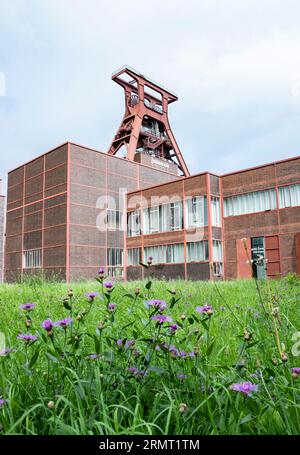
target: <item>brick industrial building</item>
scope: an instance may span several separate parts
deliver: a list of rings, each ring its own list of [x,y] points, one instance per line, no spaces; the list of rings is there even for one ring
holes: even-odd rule
[[[168,105],[178,99],[175,94],[127,66],[113,74],[112,79],[125,89],[125,113],[107,154],[69,142],[58,147],[10,172],[8,176],[6,240],[5,251],[5,279],[10,282],[41,270],[45,277],[56,277],[68,281],[94,278],[99,266],[105,266],[108,275],[134,279],[143,278],[148,272],[139,263],[151,256],[153,260],[152,270],[158,277],[195,279],[248,278],[252,273],[248,260],[255,259],[254,271],[258,277],[273,277],[291,272],[299,272],[300,236],[300,157],[220,176],[206,172],[191,177],[170,127],[168,119]]]
[[[4,270],[3,271],[4,253],[4,232],[5,220],[4,222],[5,214],[5,197],[1,195],[1,186],[2,182],[0,179],[0,284],[3,280]]]
[[[227,279],[252,277],[252,271],[249,261],[254,260],[254,272],[259,278],[280,276],[292,272],[300,272],[300,157],[290,159],[220,176],[204,173],[184,178],[180,180],[129,193],[127,199],[129,231],[126,241],[127,255],[127,279],[143,278],[148,272],[139,265],[139,261],[145,262],[149,256],[153,258],[152,273],[159,277],[198,279],[223,278]]]

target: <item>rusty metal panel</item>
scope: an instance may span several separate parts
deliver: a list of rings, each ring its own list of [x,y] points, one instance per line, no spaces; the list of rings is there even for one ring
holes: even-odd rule
[[[249,262],[249,258],[251,261],[251,240],[252,239],[249,238],[245,239],[237,239],[236,241],[237,263],[237,278],[252,278],[252,270],[251,265]],[[247,250],[246,252],[245,246],[246,245]],[[247,253],[248,252],[249,257],[248,259]]]
[[[58,205],[45,210],[44,213],[44,227],[56,226],[57,225],[66,223],[66,214],[67,216],[66,204],[61,204],[63,205]]]
[[[280,274],[280,261],[279,242],[279,238],[278,234],[273,236],[269,236],[265,237],[265,244],[267,264],[267,276],[269,277],[273,277],[279,274]]]
[[[296,259],[296,272],[299,276],[300,274],[300,232],[299,232],[295,234],[295,241]]]
[[[45,229],[43,233],[43,246],[46,247],[60,245],[64,245],[66,242],[66,225],[62,225],[60,226],[56,226]]]
[[[43,261],[44,267],[50,268],[57,267],[61,267],[66,265],[66,246],[64,245],[62,246],[44,248],[43,253]]]

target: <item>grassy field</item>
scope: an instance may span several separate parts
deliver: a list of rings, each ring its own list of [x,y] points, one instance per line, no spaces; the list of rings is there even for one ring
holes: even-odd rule
[[[155,281],[117,284],[111,289],[98,282],[73,285],[69,296],[66,284],[42,283],[34,279],[23,284],[0,286],[0,329],[2,333],[0,364],[0,434],[93,434],[102,435],[125,434],[191,434],[300,434],[300,370],[294,369],[300,367],[300,333],[300,316],[299,312],[300,282],[296,277],[291,276],[281,280],[259,283],[258,290],[255,281],[244,281],[220,283],[175,281],[171,282]],[[33,310],[20,309],[21,304],[35,303]],[[32,340],[27,341],[20,334],[31,335]],[[94,297],[84,295],[91,292],[100,293]],[[157,298],[164,302],[152,302]]]

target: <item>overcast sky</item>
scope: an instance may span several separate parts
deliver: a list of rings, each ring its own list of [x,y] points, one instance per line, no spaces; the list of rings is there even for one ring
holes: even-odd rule
[[[111,73],[120,66],[128,64],[178,93],[179,101],[170,106],[171,127],[192,174],[206,170],[222,173],[300,154],[300,2],[296,0],[147,0],[0,0],[0,177],[4,178],[9,170],[68,140],[106,151],[122,118],[124,106],[122,89],[111,81]]]

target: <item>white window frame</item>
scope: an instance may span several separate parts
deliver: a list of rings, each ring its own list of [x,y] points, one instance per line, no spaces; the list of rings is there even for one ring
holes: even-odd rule
[[[26,269],[32,269],[41,268],[42,266],[42,249],[31,249],[33,250],[28,250],[24,251],[23,256],[23,268]]]

